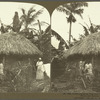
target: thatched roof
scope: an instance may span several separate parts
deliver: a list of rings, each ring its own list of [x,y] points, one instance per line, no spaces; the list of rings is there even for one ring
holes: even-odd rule
[[[79,42],[69,49],[70,50],[65,51],[63,56],[65,57],[63,58],[67,58],[68,57],[76,54],[81,55],[96,55],[100,54],[100,32],[96,33],[94,33],[89,35],[85,38]]]
[[[0,34],[0,55],[3,55],[1,54],[6,55],[33,55],[37,54],[41,55],[41,52],[36,46],[23,36],[18,34],[19,33],[10,32],[12,33],[8,33]]]

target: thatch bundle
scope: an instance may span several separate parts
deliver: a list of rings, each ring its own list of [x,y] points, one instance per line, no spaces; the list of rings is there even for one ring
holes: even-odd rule
[[[13,33],[9,33],[1,34],[0,37],[0,56],[1,54],[6,55],[33,55],[37,54],[41,55],[41,53],[37,47],[27,39],[21,35],[20,35],[17,33],[11,32]]]
[[[88,36],[82,40],[80,41],[68,50],[64,52],[64,56],[63,54],[64,58],[66,58],[70,56],[77,55],[96,55],[100,54],[100,32],[97,33],[95,33]]]

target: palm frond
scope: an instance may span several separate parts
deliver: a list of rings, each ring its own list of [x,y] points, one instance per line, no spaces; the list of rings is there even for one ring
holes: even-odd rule
[[[89,27],[87,23],[84,22],[88,28],[88,31],[90,27]]]
[[[52,36],[55,36],[57,40],[61,40],[62,37],[57,33],[56,32],[52,30]]]
[[[76,11],[75,9],[73,13],[78,15],[83,19],[82,15],[83,11],[83,9],[77,9]]]
[[[74,8],[71,4],[72,3],[67,3],[63,5],[62,6],[68,10],[70,12],[72,12]]]
[[[53,30],[52,31],[52,36],[55,36],[57,40],[62,41],[60,40],[64,41],[65,44],[67,44],[63,38],[56,32]]]
[[[25,15],[25,9],[21,8],[22,13]]]
[[[58,7],[59,8],[55,9],[61,12],[64,12],[65,14],[70,15],[72,13],[74,13],[75,15],[75,13],[81,16],[82,18],[82,15],[80,15],[84,12],[83,11],[82,7],[87,7],[88,5],[88,3],[84,2],[73,2],[75,3],[71,2],[73,3],[67,3]]]
[[[19,18],[23,21],[26,20],[26,15],[23,15]]]
[[[83,28],[85,32],[84,36],[85,34],[85,36],[89,35],[89,32],[86,26],[85,26],[80,23],[78,24],[82,25]]]
[[[100,25],[97,25],[96,28],[98,28],[100,31]]]
[[[30,28],[28,29],[38,31],[36,28]]]
[[[50,25],[46,22],[42,21],[40,23],[41,26],[46,25]],[[39,23],[34,23],[33,26],[37,26],[38,24]]]
[[[51,29],[51,25],[50,25],[45,29],[45,33],[49,32]]]
[[[43,10],[43,8],[38,11],[33,15],[32,16],[29,21],[31,23],[33,20],[34,22],[36,18],[41,14],[42,14]]]
[[[77,7],[88,7],[88,3],[86,2],[76,2]]]
[[[63,6],[59,6],[59,7],[55,9],[58,11],[63,12],[68,15],[70,14],[70,11]]]
[[[43,23],[47,25],[48,25],[50,24],[44,21],[41,21],[41,23]]]
[[[71,9],[75,9],[83,7],[88,7],[88,3],[84,2],[74,2],[70,3],[70,6],[73,8]]]
[[[36,11],[34,8],[35,7],[31,7],[28,11],[28,16],[29,18],[31,14]]]
[[[71,35],[71,37],[75,43],[77,40]]]
[[[38,34],[38,30],[35,28],[28,28],[31,30],[36,34]]]

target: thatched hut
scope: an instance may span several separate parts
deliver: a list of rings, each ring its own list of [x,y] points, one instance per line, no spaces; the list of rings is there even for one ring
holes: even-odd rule
[[[77,70],[79,63],[80,60],[84,60],[82,61],[87,62],[87,61],[91,62],[93,66],[93,70],[94,78],[92,86],[93,90],[98,91],[100,92],[100,32],[96,33],[94,33],[87,36],[87,37],[80,41],[72,47],[67,51],[66,51],[63,56],[66,60],[67,58],[67,64],[69,67],[73,67],[76,68],[76,70],[74,68],[74,72],[76,71],[76,74],[75,72],[74,77],[77,73]]]
[[[80,41],[72,47],[67,51],[64,53],[63,57],[67,59],[76,57],[76,56],[80,58],[83,58],[79,60],[81,60],[85,58],[86,59],[87,58],[91,60],[92,61],[97,60],[96,57],[97,59],[100,55],[100,32],[96,33],[95,33],[88,36],[87,37]]]
[[[34,68],[35,68],[34,59],[35,57],[36,59],[37,55],[41,55],[42,54],[41,51],[39,51],[37,47],[27,39],[21,35],[17,34],[19,33],[15,33],[11,32],[13,33],[9,33],[1,34],[0,37],[0,59],[2,63],[3,61],[4,67],[4,80],[6,84],[10,82],[11,85],[12,83],[12,86],[10,86],[16,90],[14,91],[24,91],[24,92],[28,90],[30,86],[30,85],[33,80],[35,76],[34,71],[35,73]]]
[[[66,59],[67,59],[67,63],[74,63],[77,67],[77,63],[78,64],[80,60],[82,60],[86,62],[86,61],[90,61],[92,63],[94,71],[93,69],[94,73],[96,70],[96,73],[100,72],[100,60],[99,62],[100,56],[100,32],[97,33],[91,34],[87,36],[87,37],[80,41],[64,53],[63,57]]]

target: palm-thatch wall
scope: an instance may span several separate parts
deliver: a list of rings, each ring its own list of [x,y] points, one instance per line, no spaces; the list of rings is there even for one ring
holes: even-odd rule
[[[27,39],[26,38],[22,36],[17,33],[15,33],[11,32],[13,33],[9,33],[1,34],[0,37],[0,60],[3,62],[4,66],[4,72],[5,76],[4,80],[7,82],[5,83],[10,82],[11,85],[12,83],[12,87],[16,90],[15,91],[23,92],[24,90],[24,92],[28,90],[30,86],[31,83],[35,77],[34,74],[35,76],[34,70],[35,66],[34,62],[34,58],[40,55],[42,55],[41,51],[39,51],[37,47]]]
[[[100,65],[99,61],[100,57],[100,32],[92,34],[91,34],[82,40],[80,41],[68,50],[64,52],[64,53],[63,57],[68,60],[71,61],[72,61],[73,58],[73,61],[79,62],[79,60],[86,60],[84,61],[89,60],[90,60],[94,67],[95,68],[96,68],[100,69],[99,65]]]

